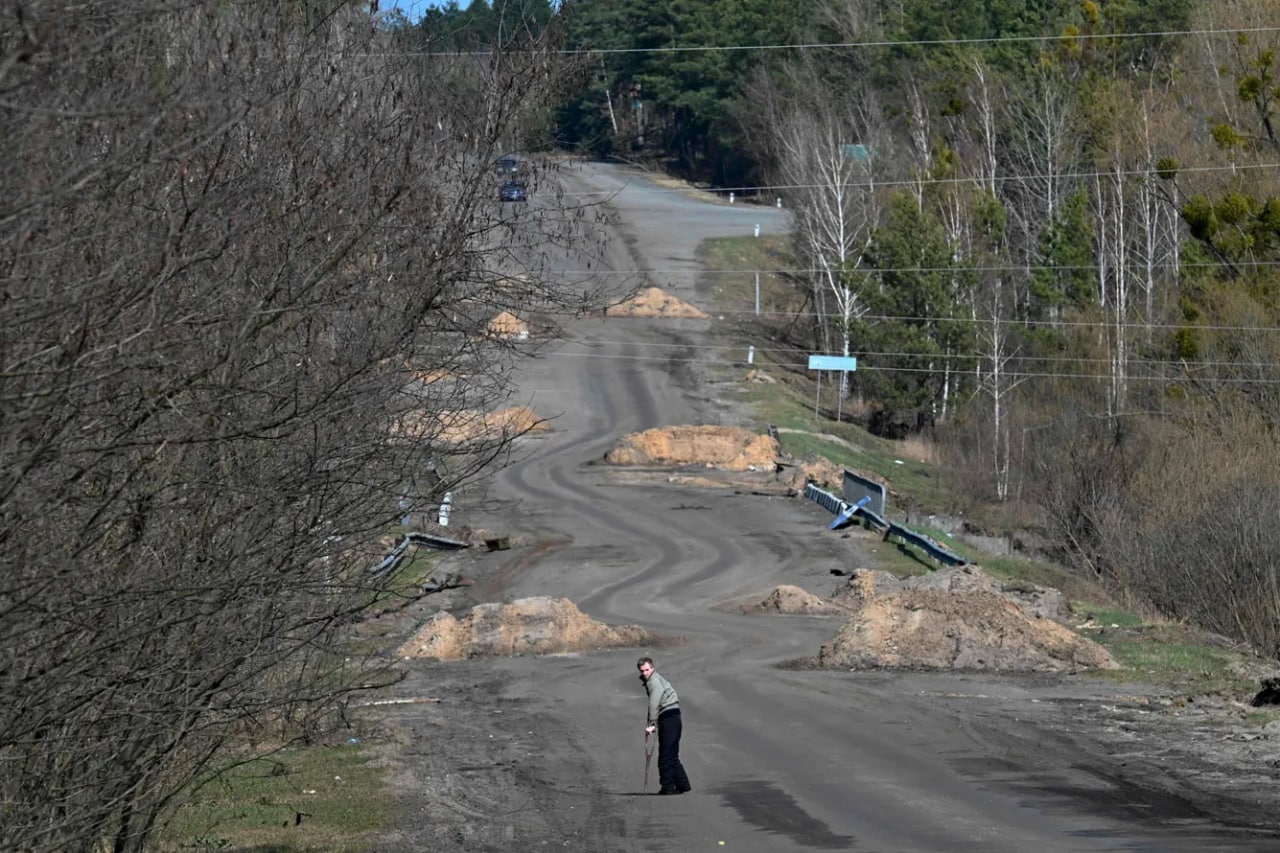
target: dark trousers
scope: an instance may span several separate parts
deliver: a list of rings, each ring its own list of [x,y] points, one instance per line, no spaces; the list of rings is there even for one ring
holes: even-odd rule
[[[673,708],[661,713],[657,722],[658,743],[659,747],[658,758],[659,777],[661,789],[668,792],[686,792],[692,789],[687,776],[679,757],[679,749],[682,732],[682,719],[678,708]]]

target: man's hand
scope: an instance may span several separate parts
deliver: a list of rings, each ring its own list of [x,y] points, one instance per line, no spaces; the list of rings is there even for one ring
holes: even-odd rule
[[[646,727],[645,731],[647,735],[653,734],[657,728],[651,725]]]

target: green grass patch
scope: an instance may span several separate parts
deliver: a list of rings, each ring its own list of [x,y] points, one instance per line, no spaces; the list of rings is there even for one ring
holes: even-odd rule
[[[866,534],[868,538],[863,549],[867,554],[868,563],[867,568],[889,572],[900,577],[912,575],[923,575],[937,568],[932,560],[916,548],[897,542],[884,540],[880,531]]]
[[[704,240],[697,252],[705,272],[699,291],[701,296],[708,297],[715,310],[738,316],[754,316],[756,291],[756,272],[760,273],[760,306],[762,315],[790,314],[797,310],[803,298],[785,272],[796,268],[785,237],[769,235],[757,238],[750,236]]]
[[[736,395],[740,401],[749,406],[755,414],[758,428],[762,430],[770,424],[785,428],[813,431],[818,424],[814,419],[811,400],[807,406],[800,400],[798,395],[790,392],[785,386],[780,389],[775,385],[752,383],[744,383],[736,389]]]
[[[228,769],[199,786],[176,807],[170,820],[159,835],[157,849],[165,851],[206,850],[250,850],[277,853],[308,853],[312,851],[364,851],[372,845],[377,832],[392,816],[383,775],[385,771],[371,749],[362,745],[291,747]]]
[[[397,568],[391,585],[378,596],[377,604],[383,606],[393,606],[406,597],[416,596],[421,590],[422,586],[435,574],[443,556],[444,552],[411,545],[405,559]]]
[[[1186,638],[1184,629],[1175,625],[1147,625],[1134,628],[1103,628],[1085,633],[1107,648],[1122,666],[1122,670],[1100,673],[1107,677],[1156,683],[1193,695],[1224,695],[1238,698],[1256,691],[1257,681],[1241,674],[1233,664],[1239,656],[1227,649],[1196,643]]]
[[[1246,713],[1243,721],[1245,725],[1260,728],[1270,723],[1280,720],[1280,711],[1254,711]]]
[[[755,428],[762,432],[770,425],[778,427],[780,444],[785,452],[797,457],[814,453],[858,472],[884,478],[909,506],[931,508],[937,511],[949,511],[955,502],[937,466],[909,458],[896,443],[872,435],[854,423],[833,421],[815,416],[811,399],[807,404],[797,392],[780,385],[744,384],[738,398],[755,413]]]
[[[1146,625],[1146,621],[1140,615],[1127,611],[1110,608],[1106,606],[1095,606],[1093,600],[1084,600],[1073,603],[1073,610],[1080,614],[1081,619],[1096,623],[1104,628],[1141,629]]]
[[[1105,590],[1091,579],[1056,565],[1019,557],[984,555],[973,549],[967,549],[964,553],[995,577],[1009,581],[1021,581],[1059,590],[1069,602],[1073,612],[1094,614],[1101,623],[1103,613],[1115,618],[1106,620],[1104,624],[1116,621],[1125,624],[1141,624],[1141,618],[1114,609]]]

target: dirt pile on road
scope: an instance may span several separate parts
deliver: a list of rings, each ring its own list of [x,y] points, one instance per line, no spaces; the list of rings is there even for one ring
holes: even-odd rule
[[[443,660],[459,660],[467,658],[569,652],[644,645],[654,639],[650,632],[637,626],[612,627],[587,617],[568,599],[541,596],[515,600],[509,604],[489,603],[474,606],[468,615],[459,619],[444,611],[436,613],[397,651],[400,658],[433,658]]]
[[[527,407],[518,406],[488,413],[472,410],[461,410],[437,412],[410,412],[401,416],[392,428],[393,436],[403,438],[430,438],[446,443],[459,444],[472,441],[543,432],[549,428],[548,423]]]
[[[660,427],[626,436],[602,458],[605,463],[640,468],[672,468],[687,469],[682,473],[665,476],[666,483],[708,488],[740,488],[759,493],[793,496],[802,492],[809,481],[827,489],[839,489],[843,482],[843,467],[818,454],[809,454],[800,458],[784,457],[776,439],[739,427],[708,425]],[[686,470],[695,467],[703,470],[696,473]]]
[[[1067,614],[1059,592],[1027,584],[1008,589],[974,566],[940,570],[921,577],[898,578],[887,572],[859,569],[828,599],[819,599],[783,586],[746,611],[827,615],[842,612],[851,617],[834,639],[822,645],[811,664],[824,668],[873,668],[878,667],[1013,671],[1061,671],[1077,669],[1116,669],[1119,665],[1104,648],[1054,620]]]
[[[693,319],[704,319],[708,316],[698,308],[671,295],[657,287],[648,287],[638,292],[634,297],[607,308],[605,314],[610,317],[680,318]]]
[[[873,598],[896,595],[909,595],[917,592],[934,591],[958,595],[991,594],[1007,598],[1019,605],[1030,616],[1037,619],[1064,620],[1069,616],[1069,609],[1060,591],[1025,582],[1011,583],[1001,582],[977,566],[971,565],[941,569],[922,575],[900,578],[888,572],[857,568],[850,576],[847,582],[833,593],[832,600],[856,611]]]
[[[735,471],[760,470],[773,471],[780,449],[776,439],[739,427],[701,425],[656,428],[625,436],[604,458],[606,462],[619,465],[649,465],[668,466],[701,465]]]
[[[780,585],[761,601],[743,608],[743,612],[752,613],[802,615],[823,616],[849,616],[848,608],[808,592],[798,586],[788,585]]]
[[[488,334],[494,338],[524,340],[529,337],[529,328],[527,324],[509,311],[505,310],[491,318],[487,326]]]

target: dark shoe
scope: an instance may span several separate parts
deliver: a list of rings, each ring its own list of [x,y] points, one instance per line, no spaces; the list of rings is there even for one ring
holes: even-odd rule
[[[684,792],[680,790],[675,788],[664,788],[659,790],[658,795],[678,795]]]
[[[684,785],[678,788],[678,793],[687,793],[691,791],[691,784],[685,783]]]

